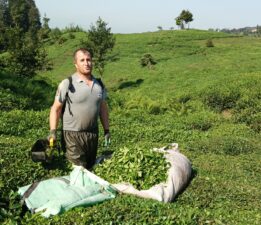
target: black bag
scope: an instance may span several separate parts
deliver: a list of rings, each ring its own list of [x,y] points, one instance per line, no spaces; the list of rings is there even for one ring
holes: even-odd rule
[[[49,142],[47,139],[38,139],[34,144],[31,149],[31,157],[34,162],[42,162],[49,163],[52,161],[53,155],[53,147],[50,147]]]

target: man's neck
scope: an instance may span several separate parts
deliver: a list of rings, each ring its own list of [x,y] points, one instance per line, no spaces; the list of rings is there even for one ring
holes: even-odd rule
[[[91,73],[90,74],[86,74],[78,73],[77,71],[77,74],[81,79],[85,80],[89,80],[89,81],[93,79],[93,77]]]

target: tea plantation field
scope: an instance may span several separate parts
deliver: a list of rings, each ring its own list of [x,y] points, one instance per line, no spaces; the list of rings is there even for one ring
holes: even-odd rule
[[[119,195],[114,199],[86,208],[76,208],[57,216],[46,219],[37,214],[23,211],[17,192],[18,188],[33,182],[57,176],[70,174],[70,166],[64,158],[56,157],[52,166],[47,167],[37,163],[33,163],[29,155],[31,147],[35,141],[48,135],[48,115],[58,83],[70,75],[74,70],[72,62],[72,53],[80,44],[85,35],[82,33],[64,34],[64,42],[46,43],[47,54],[53,66],[52,70],[41,72],[34,78],[30,80],[20,78],[1,70],[0,95],[0,224],[167,224],[261,224],[261,55],[261,39],[256,37],[232,36],[222,33],[197,30],[183,30],[181,31],[164,31],[136,34],[116,34],[116,45],[105,68],[103,80],[108,90],[108,98],[112,139],[110,149],[114,153],[110,163],[106,162],[96,167],[95,171],[98,175],[111,182],[127,181],[139,188],[147,188],[166,179],[167,165],[160,155],[149,150],[155,147],[160,147],[177,141],[181,152],[189,158],[193,166],[193,177],[187,189],[177,197],[173,203],[163,203],[127,195]],[[150,68],[141,66],[140,60],[148,52],[157,62]],[[99,156],[105,150],[102,144],[102,134],[100,138]],[[206,42],[211,39],[214,47],[207,47]]]

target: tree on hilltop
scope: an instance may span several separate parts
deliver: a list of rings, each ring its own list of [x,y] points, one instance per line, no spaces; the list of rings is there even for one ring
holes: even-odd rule
[[[89,50],[92,55],[94,62],[94,67],[97,69],[101,76],[103,75],[105,65],[107,60],[106,56],[113,48],[115,44],[115,38],[111,32],[111,28],[107,28],[107,23],[104,21],[99,17],[97,21],[96,20],[96,25],[91,25],[89,31],[88,29],[87,37],[87,41],[82,44]]]
[[[185,25],[184,27],[184,23],[187,24],[188,24],[188,30],[189,28],[189,23],[193,21],[193,14],[188,10],[182,10],[182,11],[179,16],[175,18],[176,22],[176,25],[180,26],[181,29],[184,29]]]

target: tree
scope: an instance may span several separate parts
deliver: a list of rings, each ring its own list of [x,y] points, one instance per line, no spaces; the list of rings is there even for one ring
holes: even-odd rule
[[[182,10],[182,12],[180,14],[176,19],[176,24],[182,28],[180,29],[184,29],[184,21],[187,25],[188,23],[188,30],[189,28],[189,23],[193,21],[193,14],[188,10]]]
[[[106,56],[113,48],[115,44],[115,38],[111,32],[111,28],[107,28],[107,23],[105,22],[99,17],[97,21],[96,22],[96,26],[92,25],[91,25],[87,35],[87,42],[83,43],[85,47],[89,50],[92,55],[94,62],[94,66],[98,71],[101,77],[103,74],[105,65],[107,60]]]
[[[180,29],[184,29],[184,24],[183,19],[182,21],[180,17],[176,17],[175,19],[176,21],[176,25],[180,27]]]
[[[28,8],[28,19],[29,27],[28,31],[30,31],[32,33],[37,33],[41,28],[40,14],[38,9],[35,4],[34,0],[27,0]]]
[[[157,27],[159,31],[162,31],[163,30],[162,26],[159,26]]]
[[[8,48],[8,53],[6,57],[6,61],[8,61],[8,70],[15,75],[22,77],[33,77],[36,73],[37,70],[45,69],[45,66],[49,66],[47,59],[47,54],[42,46],[41,42],[32,41],[31,36],[26,33],[22,33],[20,28],[13,28],[8,30],[7,31],[7,36],[9,40],[10,45]]]
[[[0,52],[5,50],[8,41],[5,35],[6,31],[6,28],[9,27],[10,23],[10,19],[8,7],[8,1],[6,0],[0,0]]]
[[[49,38],[49,37],[51,30],[49,26],[49,22],[50,20],[51,19],[47,18],[46,14],[45,14],[42,20],[43,20],[42,28],[39,31],[39,35],[40,39],[44,39],[42,40]]]
[[[34,0],[0,0],[0,20],[1,18],[0,27],[1,32],[0,37],[0,50],[8,52],[4,55],[6,60],[3,60],[9,63],[5,65],[9,70],[17,75],[22,76],[30,77],[34,76],[36,71],[43,68],[46,63],[46,54],[38,37],[38,33],[41,27],[40,19],[40,15],[38,10],[35,4]]]
[[[21,28],[23,32],[27,32],[29,31],[34,32],[38,31],[41,27],[40,16],[39,12],[35,4],[34,0],[9,0],[8,2],[11,19],[12,23],[12,27],[17,27]]]

